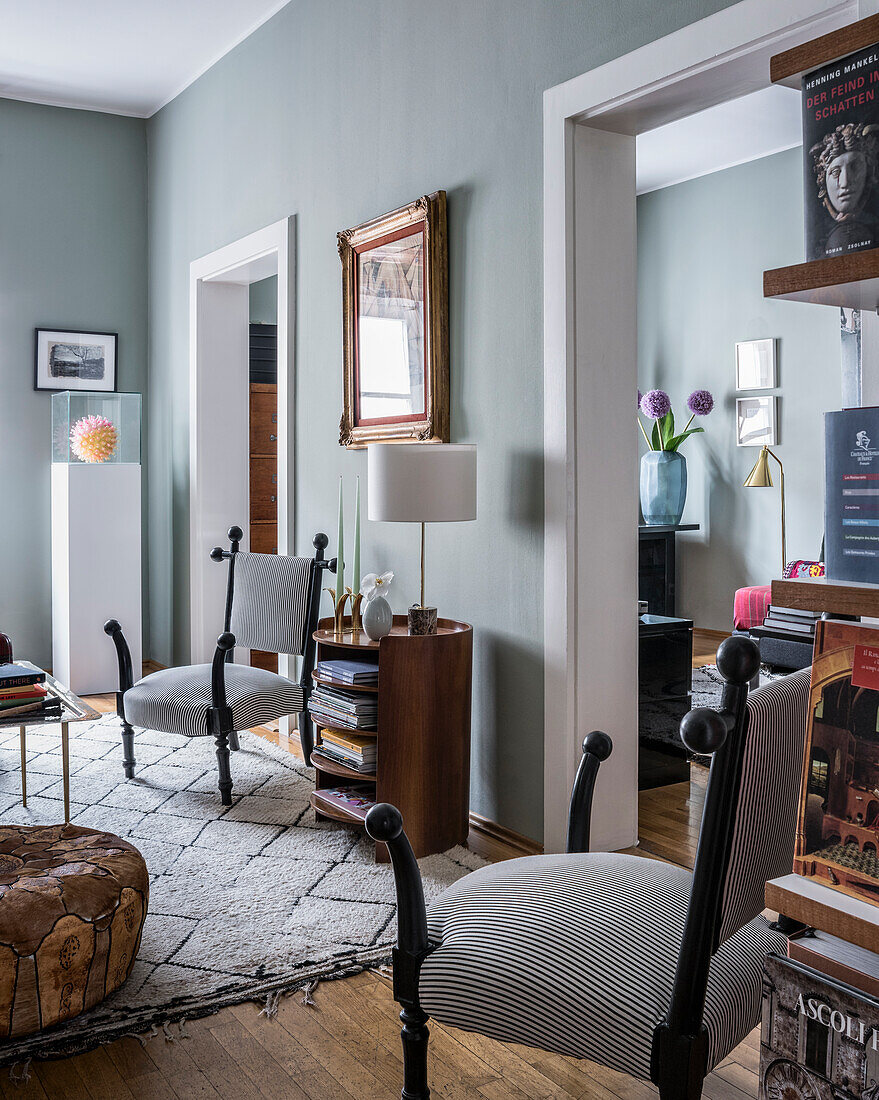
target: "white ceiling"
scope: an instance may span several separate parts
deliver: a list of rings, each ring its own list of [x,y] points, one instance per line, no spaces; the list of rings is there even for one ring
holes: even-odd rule
[[[149,117],[282,7],[289,0],[0,0],[0,97]]]
[[[638,195],[802,145],[801,98],[799,91],[783,86],[771,86],[762,90],[719,105],[636,136],[636,184]]]

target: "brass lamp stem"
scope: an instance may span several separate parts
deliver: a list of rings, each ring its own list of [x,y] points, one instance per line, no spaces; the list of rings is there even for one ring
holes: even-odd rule
[[[421,521],[421,589],[420,606],[425,607],[425,522]]]
[[[769,447],[765,447],[768,455],[775,460],[779,467],[780,475],[781,515],[782,562],[782,576],[786,565],[786,528],[784,470],[783,465],[775,453]]]

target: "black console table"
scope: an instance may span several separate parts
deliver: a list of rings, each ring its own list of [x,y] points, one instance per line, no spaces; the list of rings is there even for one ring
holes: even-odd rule
[[[700,524],[680,524],[676,525],[639,525],[639,599],[647,602],[649,614],[675,617],[676,590],[675,573],[676,568],[675,541],[677,532],[700,530]]]
[[[639,616],[639,790],[689,780],[689,766],[687,753],[679,734],[680,721],[691,708],[693,636],[693,622],[686,619],[647,614]]]

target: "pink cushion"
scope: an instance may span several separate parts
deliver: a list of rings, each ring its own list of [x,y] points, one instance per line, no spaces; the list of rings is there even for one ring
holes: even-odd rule
[[[736,591],[734,603],[734,628],[738,630],[748,630],[753,627],[761,625],[766,614],[770,601],[771,585],[764,585],[741,588]]]

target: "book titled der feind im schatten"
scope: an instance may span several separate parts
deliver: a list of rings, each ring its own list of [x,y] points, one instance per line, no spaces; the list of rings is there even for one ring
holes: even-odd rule
[[[879,246],[879,46],[871,46],[807,74],[802,80],[805,243],[807,261],[842,255]]]

